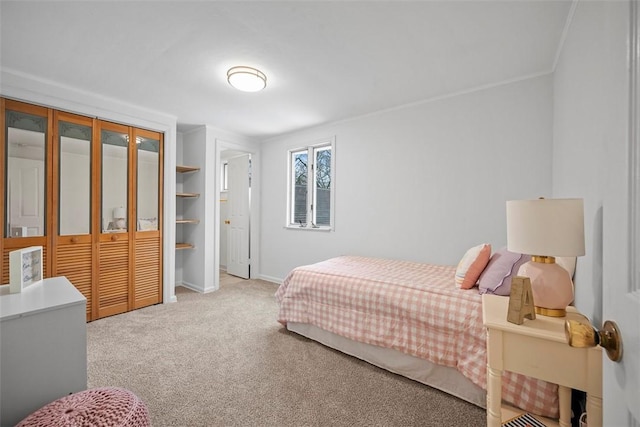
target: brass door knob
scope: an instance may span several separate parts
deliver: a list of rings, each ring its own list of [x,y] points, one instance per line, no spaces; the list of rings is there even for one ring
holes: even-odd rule
[[[226,224],[230,224],[231,223],[230,220],[225,220],[224,223]]]
[[[570,346],[579,348],[601,346],[606,350],[608,356],[612,361],[617,362],[621,360],[623,351],[621,336],[617,324],[613,321],[606,320],[603,325],[602,330],[598,331],[589,324],[582,323],[574,320],[567,320],[565,323],[565,334]]]

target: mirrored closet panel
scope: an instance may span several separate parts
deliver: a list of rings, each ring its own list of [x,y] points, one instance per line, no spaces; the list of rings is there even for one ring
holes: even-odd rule
[[[3,284],[9,283],[9,252],[31,246],[43,246],[45,277],[66,276],[87,298],[87,321],[162,302],[162,240],[163,134],[148,130],[16,101],[0,98],[2,135],[0,143],[0,160],[4,166],[0,175],[0,186],[3,192],[0,220],[2,227],[0,275]]]
[[[45,256],[44,271],[48,274],[50,266],[45,255],[50,248],[47,232],[48,223],[47,219],[48,209],[47,197],[50,191],[47,174],[50,170],[47,144],[50,133],[50,110],[42,107],[30,105],[2,99],[2,124],[3,130],[0,154],[2,158],[3,172],[0,181],[3,191],[1,220],[3,224],[2,269],[0,276],[3,284],[9,283],[9,267],[8,258],[11,251],[30,246],[42,246]]]

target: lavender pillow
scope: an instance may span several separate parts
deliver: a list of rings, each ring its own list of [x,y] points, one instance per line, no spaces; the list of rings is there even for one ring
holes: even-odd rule
[[[512,276],[516,276],[521,265],[529,261],[531,256],[507,251],[505,247],[492,254],[488,264],[480,276],[478,282],[480,295],[486,293],[497,295],[508,296],[510,292]]]

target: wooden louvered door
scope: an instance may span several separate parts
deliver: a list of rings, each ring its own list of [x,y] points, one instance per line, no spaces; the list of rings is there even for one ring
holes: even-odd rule
[[[161,268],[158,267],[162,265],[160,247],[161,239],[157,236],[144,236],[135,238],[135,271],[134,308],[136,309],[162,302],[162,287]]]
[[[97,238],[98,254],[97,260],[98,282],[96,293],[96,305],[98,318],[125,312],[133,308],[130,303],[131,279],[131,262],[132,232],[130,223],[133,193],[132,184],[132,172],[130,167],[131,147],[130,141],[132,137],[130,128],[122,125],[104,122],[99,122],[99,139],[94,146],[99,155],[94,157],[94,169],[98,178],[94,180],[95,193],[100,195],[94,210],[94,217],[100,231],[95,234]]]
[[[101,235],[99,246],[99,270],[97,297],[97,304],[98,318],[125,312],[129,310],[129,241],[125,234],[113,234],[111,235]]]
[[[64,276],[87,298],[86,313],[87,322],[96,318],[92,315],[93,294],[93,269],[91,236],[72,237],[66,236],[61,236],[56,238],[57,241],[55,249],[56,253],[54,260],[55,268],[53,276]]]
[[[53,172],[54,187],[53,210],[55,235],[52,253],[52,276],[64,276],[87,298],[86,313],[88,322],[96,318],[93,309],[94,283],[92,227],[91,215],[92,201],[91,183],[92,179],[92,142],[94,138],[94,119],[55,111],[54,116],[55,127],[54,132],[53,164],[57,166]]]
[[[159,133],[134,128],[135,149],[132,153],[135,166],[135,201],[132,205],[131,217],[136,218],[135,231],[133,243],[133,305],[135,309],[162,302],[162,232],[161,227],[162,221],[163,145],[163,136]]]

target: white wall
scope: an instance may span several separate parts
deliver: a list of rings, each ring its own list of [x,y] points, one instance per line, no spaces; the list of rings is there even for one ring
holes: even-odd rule
[[[616,97],[624,100],[617,105],[624,105],[625,93],[616,93],[612,89],[621,85],[614,83],[626,77],[626,56],[624,34],[628,12],[617,14],[623,18],[611,23],[607,17],[615,16],[610,11],[619,8],[628,8],[628,2],[581,2],[577,4],[554,74],[554,98],[553,197],[584,197],[585,211],[585,233],[586,255],[578,259],[574,280],[575,286],[575,304],[579,310],[591,318],[595,325],[600,325],[602,320],[603,254],[603,201],[605,197],[607,176],[606,160],[612,150],[624,150],[624,138],[617,138],[606,127],[610,114],[617,114],[612,106]],[[611,40],[609,26],[622,28],[620,40]]]
[[[506,244],[505,200],[551,195],[552,103],[552,77],[546,75],[384,112],[278,137],[265,142],[262,147],[261,274],[266,280],[281,281],[293,267],[344,254],[352,254],[421,261],[438,264],[456,264],[468,248],[483,242],[490,242],[496,249]],[[326,232],[285,229],[287,162],[287,150],[336,135],[335,232]]]

